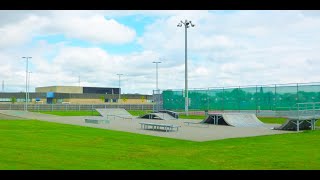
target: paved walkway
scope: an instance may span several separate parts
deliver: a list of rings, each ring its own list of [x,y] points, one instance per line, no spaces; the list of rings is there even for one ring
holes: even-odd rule
[[[233,138],[256,136],[277,134],[290,133],[297,133],[291,131],[271,130],[271,128],[275,126],[280,126],[277,124],[267,124],[267,127],[263,128],[259,127],[235,127],[219,125],[211,125],[207,126],[205,125],[193,124],[187,125],[182,122],[201,122],[198,120],[185,119],[173,120],[151,120],[147,119],[133,118],[132,120],[120,118],[111,118],[109,124],[95,124],[85,123],[86,116],[60,116],[31,112],[20,111],[0,110],[0,114],[4,114],[8,116],[16,116],[21,118],[30,119],[35,119],[45,121],[67,124],[69,124],[114,130],[136,133],[148,135],[164,137],[187,140],[196,141],[206,141]],[[145,130],[141,129],[140,122],[149,122],[165,124],[169,124],[180,125],[179,131],[165,132],[161,131]]]

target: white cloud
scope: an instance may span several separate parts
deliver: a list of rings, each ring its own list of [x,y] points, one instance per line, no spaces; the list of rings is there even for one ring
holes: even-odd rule
[[[14,22],[0,21],[0,30],[5,36],[0,37],[0,75],[14,86],[23,90],[25,77],[24,63],[21,59],[21,54],[33,56],[31,69],[33,69],[32,80],[34,86],[57,85],[78,85],[78,77],[80,73],[81,85],[118,87],[118,73],[123,73],[121,84],[123,92],[142,93],[150,94],[155,87],[155,66],[152,62],[162,57],[164,58],[159,66],[159,89],[184,89],[184,29],[176,27],[180,20],[188,19],[193,21],[196,27],[188,29],[188,76],[189,88],[199,88],[264,84],[306,82],[319,81],[319,56],[320,38],[318,29],[320,28],[320,19],[319,10],[311,13],[302,11],[235,11],[231,13],[226,12],[190,11],[50,11],[44,12],[29,13],[24,17],[20,16],[12,17]],[[37,34],[46,34],[61,33],[70,38],[75,38],[94,43],[91,47],[79,47],[65,43],[50,44],[42,42],[24,51],[16,50],[10,50],[4,47],[19,45],[31,40],[31,36]],[[144,27],[145,31],[140,37],[136,37],[134,27],[129,27],[116,21],[117,16],[138,15],[133,18],[153,16],[156,20]],[[123,44],[136,42],[141,45],[142,50],[128,53],[113,54],[97,45],[101,43]]]
[[[94,15],[87,17],[67,16],[63,16],[59,15],[54,17],[52,25],[47,27],[45,30],[55,29],[55,33],[56,32],[65,34],[67,37],[74,38],[96,43],[112,43],[119,44],[131,42],[135,36],[135,31],[132,29],[124,25],[119,23],[113,19],[105,19],[105,17],[101,15]]]
[[[0,48],[8,48],[21,45],[31,40],[37,35],[61,34],[70,38],[74,38],[94,43],[102,43],[121,44],[133,41],[136,35],[135,30],[112,19],[106,19],[103,14],[103,11],[62,11],[40,11],[18,12],[18,15],[14,15],[16,13],[8,11],[0,13],[0,17],[9,16],[13,15],[13,17],[11,22],[7,21],[0,21]]]

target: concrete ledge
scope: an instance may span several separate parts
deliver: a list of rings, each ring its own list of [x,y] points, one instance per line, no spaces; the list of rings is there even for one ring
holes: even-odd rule
[[[85,123],[101,124],[108,124],[111,122],[109,120],[105,120],[91,119],[85,119]]]

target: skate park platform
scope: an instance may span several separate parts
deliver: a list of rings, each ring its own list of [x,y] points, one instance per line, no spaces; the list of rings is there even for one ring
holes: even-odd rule
[[[255,114],[243,113],[211,113],[200,123],[205,123],[219,125],[227,125],[237,127],[261,127],[266,128],[267,126],[257,118]]]
[[[141,116],[138,118],[149,119],[164,120],[174,120],[178,119],[174,117],[167,113],[159,112],[155,113],[149,113]]]
[[[163,131],[153,131],[141,129],[141,125],[139,123],[147,121],[144,119],[138,118],[128,119],[116,118],[115,120],[111,119],[109,124],[100,123],[102,124],[87,123],[85,122],[86,116],[59,116],[55,115],[45,114],[34,112],[21,111],[7,110],[0,110],[0,114],[11,116],[18,117],[22,119],[37,120],[58,123],[104,129],[135,133],[140,134],[185,140],[202,142],[207,141],[225,139],[231,138],[248,137],[267,135],[279,134],[288,133],[297,133],[294,131],[272,130],[271,128],[275,126],[275,124],[265,124],[269,128],[253,127],[245,127],[223,126],[209,124],[209,126],[204,126],[188,125],[183,122],[186,121],[195,123],[199,123],[201,121],[192,119],[174,120],[162,120],[160,124],[170,124],[180,126],[179,131],[161,132]],[[159,120],[149,119],[147,123],[159,123]],[[101,117],[100,115],[95,117]],[[93,116],[89,118],[93,118]]]
[[[100,124],[108,124],[111,122],[105,117],[99,117],[94,116],[90,117],[86,117],[85,119],[85,123],[89,123]]]
[[[302,117],[288,117],[288,118],[285,123],[284,122],[281,126],[277,126],[273,128],[276,130],[292,130],[296,131],[305,130],[315,130],[316,125],[315,125],[317,121],[320,117],[320,116],[306,116]]]
[[[106,108],[104,109],[96,109],[96,110],[100,115],[104,117],[109,118],[113,117],[114,120],[116,117],[124,119],[132,119],[133,117],[129,112],[122,108]]]
[[[292,130],[296,131],[305,130],[315,130],[316,126],[316,123],[320,117],[320,102],[309,102],[305,103],[297,103],[291,107],[290,108],[287,118],[287,121],[280,126],[274,127],[274,129],[279,130]]]

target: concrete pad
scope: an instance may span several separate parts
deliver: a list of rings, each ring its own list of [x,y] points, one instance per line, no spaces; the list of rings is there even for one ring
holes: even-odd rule
[[[179,139],[185,140],[198,141],[205,141],[225,139],[232,138],[247,137],[278,134],[289,133],[297,133],[290,131],[274,130],[270,129],[277,125],[271,124],[266,124],[266,127],[234,127],[230,126],[218,125],[209,124],[209,126],[193,125],[188,125],[183,122],[201,122],[198,120],[185,119],[173,120],[161,120],[143,119],[135,117],[131,121],[130,119],[116,118],[112,119],[109,124],[95,124],[85,123],[85,116],[58,116],[54,115],[44,114],[33,112],[17,111],[1,110],[0,113],[13,116],[11,115],[17,116],[22,118],[33,119],[52,122],[77,125],[98,128],[122,131],[135,133],[156,136]],[[181,126],[178,131],[174,131],[166,132],[161,131],[145,130],[141,129],[140,122],[146,122],[168,124],[172,124]]]

